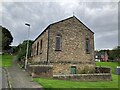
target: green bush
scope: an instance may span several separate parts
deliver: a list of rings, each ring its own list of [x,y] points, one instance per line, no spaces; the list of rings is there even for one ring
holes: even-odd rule
[[[81,74],[85,74],[94,73],[95,72],[95,68],[88,66],[90,65],[85,65],[83,69],[81,70]]]

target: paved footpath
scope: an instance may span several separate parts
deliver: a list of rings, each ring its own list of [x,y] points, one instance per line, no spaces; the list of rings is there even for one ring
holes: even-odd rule
[[[18,63],[17,65],[16,57],[14,57],[13,63],[12,67],[11,67],[7,69],[10,83],[12,86],[12,88],[30,88],[28,89],[32,88],[36,88],[38,90],[38,87],[39,89],[40,90],[44,90],[42,89],[39,88],[42,88],[43,87],[38,84],[39,83],[33,82],[33,81],[32,77],[25,71],[19,68]]]

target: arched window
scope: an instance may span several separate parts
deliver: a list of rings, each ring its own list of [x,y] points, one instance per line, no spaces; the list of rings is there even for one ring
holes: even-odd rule
[[[62,38],[61,34],[57,34],[56,37],[56,45],[55,50],[57,51],[61,51],[61,47],[62,41],[61,42]]]
[[[86,53],[89,54],[90,54],[90,42],[89,38],[86,38]]]

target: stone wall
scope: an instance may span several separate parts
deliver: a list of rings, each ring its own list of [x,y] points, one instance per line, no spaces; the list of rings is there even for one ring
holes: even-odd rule
[[[112,77],[110,73],[100,73],[98,74],[80,74],[66,75],[53,75],[53,78],[56,79],[66,80],[70,80],[83,81],[111,81],[112,79]]]
[[[48,41],[48,30],[45,31],[47,32],[45,32],[33,43],[32,48],[32,62],[45,62],[47,59],[47,55]],[[37,56],[37,43],[39,43],[38,54]],[[42,49],[41,46],[41,39],[42,41]]]
[[[97,68],[96,67],[96,72],[90,74],[91,73],[87,74],[89,73],[85,74],[70,74],[65,70],[67,69],[60,68],[59,66],[55,68],[55,66],[53,70],[53,66],[51,65],[28,65],[27,68],[28,71],[31,76],[35,78],[37,77],[52,78],[56,79],[69,80],[84,81],[111,81],[112,79],[111,73],[111,69],[109,68],[99,67],[101,68]],[[61,70],[62,73],[58,74],[60,75],[55,75],[53,74],[54,69],[57,69],[55,70],[56,72],[57,70],[59,71]],[[101,71],[101,73],[98,73],[97,71]],[[57,74],[60,72],[55,73]],[[59,70],[58,69],[61,69]],[[66,71],[66,74],[65,72]]]
[[[53,66],[51,65],[28,65],[27,70],[32,77],[46,77],[50,78],[53,77]]]
[[[81,23],[74,17],[69,19],[68,19],[57,23],[51,26],[50,25],[49,37],[50,35],[49,40],[49,61],[67,61],[71,62],[72,61],[76,61],[80,62],[80,61],[84,63],[89,62],[93,62],[94,64],[94,33],[93,33]],[[55,50],[56,42],[56,36],[59,32],[60,35],[61,33],[62,39],[61,51],[57,51]],[[90,40],[90,49],[91,49],[89,54],[86,53],[86,38],[89,38]]]
[[[75,17],[73,15],[73,17],[66,19],[56,23],[51,24],[47,30],[43,33],[42,33],[40,37],[36,39],[32,46],[33,50],[33,62],[36,62],[41,63],[48,60],[48,64],[55,66],[53,67],[54,69],[53,71],[56,75],[56,73],[61,74],[61,73],[70,74],[70,66],[73,65],[77,65],[77,73],[83,72],[82,71],[82,69],[87,65],[85,64],[89,63],[88,68],[91,67],[92,67],[90,71],[94,71],[95,67],[94,60],[94,33],[89,29],[81,22]],[[62,38],[61,46],[61,50],[57,51],[55,50],[56,44],[56,36],[57,34],[61,34]],[[43,45],[42,50],[39,49],[38,53],[40,54],[36,55],[37,43],[39,42],[40,44],[41,38],[43,41]],[[90,53],[86,53],[86,38],[89,38],[90,42]],[[69,63],[62,64],[58,62],[67,62]],[[82,64],[77,64],[80,63]],[[40,46],[39,47],[40,49]]]
[[[84,74],[87,73],[85,74],[90,73],[94,73],[95,71],[95,66],[90,64],[81,64],[77,63],[79,64],[75,64],[65,63],[67,64],[63,63],[55,63],[50,65],[53,65],[53,74],[56,75],[61,75],[66,74],[64,75],[69,74],[71,74],[71,66],[76,66],[76,74]]]
[[[112,73],[112,69],[107,67],[96,67],[95,69],[95,73]]]
[[[95,70],[96,71],[92,73],[82,74],[71,74],[57,75],[53,75],[53,78],[56,79],[69,80],[83,81],[111,81],[112,80],[112,76],[111,72],[112,72],[111,68],[105,67],[96,67]],[[88,69],[87,71],[89,71]]]
[[[88,62],[90,67],[91,65],[92,67],[96,66],[94,64],[94,33],[93,33],[81,23],[74,17],[70,19],[68,19],[64,21],[59,22],[51,26],[50,25],[49,38],[49,53],[48,58],[49,62],[50,62],[56,62],[54,63],[53,63],[55,68],[53,71],[55,73],[59,73],[57,74],[63,73],[70,74],[70,63],[71,63],[74,64],[71,62],[77,62],[73,65],[75,65],[80,62],[81,64],[77,65],[78,71],[79,74],[82,70],[84,66],[82,65],[86,65]],[[62,43],[60,52],[55,50],[56,44],[56,36],[57,34],[61,34],[62,38]],[[89,38],[90,40],[90,52],[88,55],[86,52],[86,38]],[[69,62],[69,63],[62,64],[58,62],[66,62],[64,61]],[[95,68],[91,68],[92,70],[90,71],[94,71],[94,69]],[[57,61],[58,65],[56,65],[56,64]]]

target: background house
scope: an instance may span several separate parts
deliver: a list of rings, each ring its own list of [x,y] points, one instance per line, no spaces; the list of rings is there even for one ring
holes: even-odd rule
[[[100,51],[95,51],[95,61],[100,61],[107,62],[108,60],[108,56],[109,58],[107,50],[102,50]]]
[[[94,33],[78,19],[74,16],[73,16],[55,23],[51,24],[35,39],[33,44],[32,45],[32,61],[33,63],[44,64],[48,64],[53,65],[53,74],[69,74],[84,73],[88,73],[93,72],[95,68],[94,59]]]

